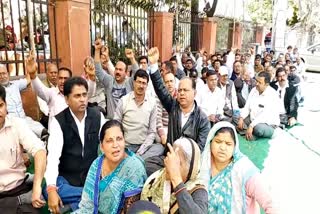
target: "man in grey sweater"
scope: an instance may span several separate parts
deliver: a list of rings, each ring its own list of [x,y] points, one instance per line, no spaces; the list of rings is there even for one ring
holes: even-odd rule
[[[104,71],[101,64],[100,53],[103,46],[101,40],[102,39],[97,39],[95,43],[95,55],[94,55],[96,75],[98,79],[104,87],[106,95],[107,111],[107,119],[113,119],[114,115],[117,105],[118,101],[125,95],[132,91],[133,87],[133,77],[136,70],[139,70],[134,66],[138,66],[134,56],[133,50],[129,49],[125,50],[126,57],[131,61],[133,74],[130,78],[126,77],[126,73],[127,65],[122,61],[117,61],[114,72],[114,76],[111,75]]]

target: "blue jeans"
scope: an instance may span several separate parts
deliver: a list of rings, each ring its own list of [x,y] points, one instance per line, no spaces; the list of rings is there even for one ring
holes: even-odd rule
[[[79,201],[80,203],[83,187],[81,187],[71,186],[67,180],[63,177],[62,176],[58,176],[56,184],[57,184],[58,190],[58,194],[60,197],[64,205],[65,205],[69,204],[73,211],[77,209],[78,209]],[[46,185],[43,189],[43,195],[46,200],[48,200],[48,195],[46,189]]]

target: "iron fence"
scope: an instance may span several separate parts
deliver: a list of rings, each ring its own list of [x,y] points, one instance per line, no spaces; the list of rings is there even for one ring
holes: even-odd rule
[[[173,31],[174,33],[173,44],[180,44],[182,48],[187,49],[191,51],[196,52],[201,48],[202,48],[202,39],[203,23],[201,20],[205,15],[204,13],[194,12],[189,11],[191,10],[180,9],[180,11],[179,12],[175,14],[174,23],[174,27]],[[170,12],[174,12],[176,11],[172,11]]]
[[[50,25],[50,22],[54,22],[55,18],[55,11],[54,4],[50,3],[49,0],[34,0],[31,2],[32,8],[28,8],[26,0],[0,0],[0,9],[1,13],[0,18],[0,64],[6,64],[8,70],[11,76],[22,75],[24,74],[25,66],[23,62],[28,55],[30,50],[30,38],[35,40],[35,50],[38,67],[38,72],[46,72],[46,64],[50,62],[55,62],[58,66],[59,62],[57,46],[50,43],[56,43],[57,45],[55,25]],[[35,34],[30,36],[29,32],[28,19],[31,14],[33,17],[33,26]],[[50,6],[53,14],[51,20],[49,17],[49,12]],[[53,29],[48,26],[54,26]]]
[[[123,58],[125,48],[131,48],[135,50],[138,55],[145,55],[149,47],[153,45],[153,22],[152,18],[153,8],[152,4],[135,4],[131,1],[125,0],[91,0],[91,26],[90,28],[91,38],[92,45],[97,37],[101,37],[104,42],[109,47],[109,51],[112,53],[110,57],[113,62]],[[93,52],[93,45],[92,50]]]

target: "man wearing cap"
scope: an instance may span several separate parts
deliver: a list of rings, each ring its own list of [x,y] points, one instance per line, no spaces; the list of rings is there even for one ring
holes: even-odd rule
[[[219,69],[219,78],[218,87],[222,90],[222,94],[225,100],[224,109],[223,107],[224,113],[224,120],[226,120],[230,122],[232,121],[233,116],[237,116],[236,114],[234,115],[234,113],[238,112],[239,109],[237,99],[236,93],[233,81],[228,78],[228,71],[227,67],[223,66],[222,65]]]

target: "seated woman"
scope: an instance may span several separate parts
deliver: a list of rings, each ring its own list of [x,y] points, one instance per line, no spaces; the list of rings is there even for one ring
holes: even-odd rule
[[[92,164],[89,170],[84,187],[79,207],[80,208],[73,213],[106,213],[110,214],[117,213],[123,209],[127,200],[128,196],[139,196],[144,183],[147,178],[143,160],[132,152],[126,149],[122,125],[117,120],[112,120],[105,123],[101,129],[100,136],[100,147],[103,154],[96,159]]]
[[[200,184],[198,177],[200,169],[200,150],[197,144],[192,139],[186,138],[180,138],[174,142],[174,146],[168,145],[169,151],[164,161],[165,168],[157,171],[148,178],[143,188],[141,196],[141,200],[147,200],[152,202],[158,206],[162,213],[207,213],[208,203],[208,195],[204,186]]]
[[[209,201],[208,213],[238,213],[249,214],[260,213],[259,207],[256,206],[256,201],[264,210],[266,214],[275,213],[275,209],[271,197],[262,184],[259,171],[251,161],[239,151],[239,142],[235,128],[230,122],[220,122],[215,124],[209,133],[205,149],[203,153],[200,177],[203,181],[205,185],[208,185]]]

